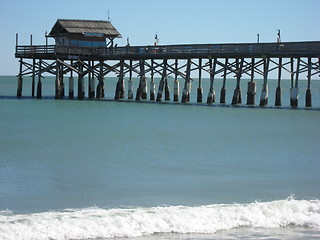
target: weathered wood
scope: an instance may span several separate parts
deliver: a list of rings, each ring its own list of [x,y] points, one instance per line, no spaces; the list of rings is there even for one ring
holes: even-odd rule
[[[270,60],[269,58],[265,58],[264,61],[264,81],[263,83],[261,96],[260,101],[260,105],[258,106],[266,106],[268,103],[268,88],[267,81],[268,77],[269,65]]]
[[[311,76],[312,62],[310,56],[308,59],[308,67],[307,84],[306,96],[305,105],[307,107],[312,107],[311,92]]]
[[[156,101],[160,101],[162,100],[162,96],[165,83],[165,81],[167,77],[167,59],[164,59],[163,62],[163,69],[161,79],[159,83],[158,91]]]
[[[22,73],[22,68],[23,60],[21,57],[20,61],[20,65],[18,79],[17,95],[17,97],[22,97],[22,86],[23,82]]]
[[[228,62],[228,58],[226,58],[225,61],[225,63],[223,67],[224,71],[223,76],[223,83],[220,93],[220,103],[225,104],[226,102],[226,82],[227,70]]]
[[[202,60],[200,57],[199,62],[199,84],[197,90],[197,102],[200,103],[202,102],[203,93],[202,82],[202,78],[201,80],[202,74]]]
[[[190,80],[191,64],[191,59],[188,59],[187,62],[186,71],[186,75],[184,87],[182,95],[182,99],[181,101],[182,103],[186,103],[187,102],[190,95],[189,89],[190,85]]]
[[[40,99],[42,98],[42,86],[41,75],[42,59],[40,59],[39,62],[39,69],[38,76],[37,91],[37,98]]]
[[[276,89],[275,106],[281,106],[281,80],[282,64],[282,58],[279,58],[278,71],[278,84]]]
[[[255,60],[253,57],[251,60],[251,78],[250,82],[248,82],[247,100],[247,105],[254,105],[255,103],[256,87],[256,85],[254,81],[254,72]]]
[[[237,58],[236,61],[236,76],[237,80],[236,87],[234,91],[234,94],[232,100],[232,105],[234,105],[238,104],[242,102],[241,92],[240,85],[240,81],[242,74],[242,69],[244,60],[243,57],[239,63],[239,58]]]
[[[105,95],[104,90],[104,75],[103,66],[103,62],[101,59],[99,62],[99,71],[98,80],[99,82],[97,86],[96,97],[96,98],[101,99],[99,98],[104,98]]]

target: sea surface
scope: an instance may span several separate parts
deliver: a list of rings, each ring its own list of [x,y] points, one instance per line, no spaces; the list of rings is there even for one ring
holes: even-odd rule
[[[31,98],[31,78],[25,76],[22,99],[15,98],[17,82],[14,76],[0,76],[0,240],[9,240],[123,239],[144,240],[273,239],[320,239],[320,81],[312,81],[312,108],[304,108],[305,81],[301,81],[299,107],[294,109],[289,107],[289,95],[290,81],[283,81],[282,107],[274,107],[275,80],[269,80],[269,102],[267,108],[249,107],[242,103],[233,108],[230,104],[235,84],[234,79],[228,79],[226,105],[215,103],[210,106],[195,103],[197,82],[192,85],[191,104],[176,104],[172,102],[152,103],[148,101],[113,101],[116,78],[106,78],[106,100],[54,100],[54,77],[43,78],[43,100]],[[221,79],[215,81],[216,99],[220,96]],[[256,103],[260,103],[261,81],[257,80],[257,90]],[[246,85],[248,80],[242,80],[243,102],[246,103]],[[203,82],[205,102],[208,90],[208,79]],[[169,85],[173,91],[172,78]],[[139,83],[135,78],[135,89]]]

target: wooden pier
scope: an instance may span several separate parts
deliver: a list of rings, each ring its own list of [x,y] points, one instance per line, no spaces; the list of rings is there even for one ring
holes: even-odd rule
[[[236,83],[231,104],[236,105],[243,102],[242,91],[240,87],[241,78],[245,77],[251,79],[248,83],[246,105],[256,105],[256,86],[255,77],[259,75],[263,79],[259,105],[265,107],[268,103],[268,74],[273,71],[277,71],[278,81],[274,102],[274,106],[281,106],[281,90],[282,71],[288,72],[291,78],[290,97],[290,104],[293,108],[298,106],[299,92],[299,76],[305,72],[307,76],[307,88],[305,94],[305,107],[312,107],[311,94],[311,78],[319,80],[320,68],[320,41],[306,42],[287,42],[265,43],[166,45],[152,46],[129,46],[119,47],[113,44],[113,40],[120,35],[112,25],[106,21],[66,20],[58,20],[48,36],[56,38],[56,45],[25,45],[19,45],[17,39],[15,56],[20,59],[20,67],[18,77],[18,83],[17,96],[21,98],[23,77],[27,75],[32,75],[32,97],[42,98],[42,87],[41,78],[44,73],[55,75],[55,99],[65,98],[65,76],[69,76],[69,99],[75,98],[74,87],[75,76],[77,80],[77,99],[84,99],[86,95],[84,87],[84,78],[88,77],[88,91],[87,95],[89,99],[105,97],[104,81],[106,76],[111,73],[115,73],[118,77],[118,81],[115,87],[115,100],[127,98],[138,100],[162,101],[164,95],[165,102],[170,100],[169,80],[173,79],[174,85],[173,101],[190,102],[191,84],[193,71],[198,71],[197,102],[205,102],[211,104],[217,101],[214,85],[216,75],[222,76],[223,85],[220,90],[219,101],[222,105],[226,103],[226,80],[228,75],[236,78]],[[210,81],[207,98],[203,100],[202,73],[207,73]],[[139,75],[139,85],[135,92],[133,88],[133,72]],[[161,78],[157,93],[154,79],[156,74]],[[94,25],[107,24],[107,29],[102,30]],[[183,82],[182,96],[179,96],[181,78]],[[128,76],[127,89],[127,97],[125,91],[125,76]]]

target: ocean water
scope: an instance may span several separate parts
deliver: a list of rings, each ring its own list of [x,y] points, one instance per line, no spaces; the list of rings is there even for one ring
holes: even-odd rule
[[[86,239],[184,240],[231,239],[320,239],[320,112],[319,81],[312,82],[313,109],[304,108],[305,82],[301,81],[301,95],[298,109],[289,108],[289,81],[283,81],[282,108],[273,107],[276,81],[269,81],[269,107],[265,108],[214,104],[210,106],[203,104],[155,104],[117,101],[53,100],[54,86],[53,78],[47,77],[43,80],[43,100],[31,99],[30,78],[24,78],[23,99],[15,98],[17,81],[15,77],[0,77],[0,240]],[[106,99],[113,99],[116,79],[106,79]],[[227,86],[227,102],[231,102],[235,81],[230,79]],[[246,80],[242,82],[243,102],[246,101]],[[221,82],[218,78],[215,83],[216,92],[218,100]],[[195,102],[196,85],[195,81],[191,95],[191,102]],[[260,96],[261,82],[257,82],[257,104]],[[204,81],[204,99],[206,99],[208,83]],[[136,78],[135,89],[139,83]]]

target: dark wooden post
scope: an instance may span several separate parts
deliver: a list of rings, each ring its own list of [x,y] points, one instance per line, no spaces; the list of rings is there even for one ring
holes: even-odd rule
[[[182,95],[182,99],[181,101],[182,103],[186,103],[188,101],[190,93],[189,90],[190,79],[191,69],[191,61],[190,57],[187,61],[186,73],[186,77],[183,91]]]
[[[104,61],[100,60],[99,67],[99,74],[98,78],[99,84],[98,82],[97,89],[96,98],[104,98],[104,79],[103,66],[103,62]]]
[[[305,106],[308,107],[312,107],[311,92],[311,74],[312,64],[311,57],[308,57],[308,69],[307,84],[306,97]]]
[[[56,73],[55,88],[55,99],[59,99],[61,98],[60,79],[60,69],[61,71],[60,65],[60,63],[57,58],[56,63]]]
[[[22,86],[23,82],[22,73],[22,68],[23,60],[24,59],[20,58],[20,64],[19,71],[18,80],[17,93],[17,97],[22,97]]]
[[[36,96],[35,95],[35,70],[36,60],[37,59],[33,58],[32,73],[32,97]]]
[[[213,87],[215,74],[216,68],[217,60],[218,59],[214,58],[213,64],[212,66],[212,62],[211,58],[209,61],[210,69],[210,85],[208,94],[207,99],[207,103],[210,104],[215,102],[215,92]]]
[[[290,96],[290,106],[291,106],[293,105],[291,97],[292,92],[294,85],[294,59],[292,58],[290,59],[291,73],[291,81]]]
[[[70,73],[69,82],[69,99],[74,99],[74,83],[73,72],[71,69]],[[73,61],[71,59],[71,66],[73,65]]]
[[[41,70],[42,66],[42,61],[43,60],[39,59],[39,68],[38,77],[37,92],[37,98],[40,99],[42,98],[42,87],[41,74],[42,68]]]
[[[130,68],[129,73],[128,88],[128,99],[133,99],[133,88],[132,73],[132,60],[130,60]]]
[[[255,60],[253,57],[251,60],[251,79],[248,83],[247,100],[247,105],[254,105],[255,103],[256,87],[256,83],[254,81],[254,72],[255,64]]]
[[[266,106],[268,103],[268,87],[267,82],[269,67],[269,63],[270,59],[269,58],[265,58],[264,61],[264,81],[263,83],[261,96],[260,101],[260,105],[258,106]]]
[[[179,89],[180,91],[179,87],[178,72],[178,59],[175,59],[175,73],[174,88],[174,100],[175,102],[179,101]]]
[[[78,100],[83,100],[83,99],[85,95],[84,88],[83,69],[83,65],[81,61],[79,59],[79,64],[78,71],[79,69],[78,78]]]
[[[150,76],[151,74],[150,87],[150,100],[154,101],[155,99],[155,89],[154,74],[154,61],[155,60],[151,59],[151,72]]]
[[[115,93],[115,97],[114,99],[116,100],[124,98],[124,90],[125,92],[124,85],[124,61],[122,58],[120,61],[120,68],[119,79],[117,83]]]
[[[293,107],[298,107],[299,90],[298,83],[299,78],[300,64],[300,58],[299,56],[297,60],[296,75],[295,84],[293,88],[291,89],[290,98],[292,100],[290,100],[292,108]]]
[[[281,106],[281,77],[282,63],[282,59],[280,56],[279,60],[278,71],[278,85],[276,89],[275,106]]]
[[[203,59],[199,58],[199,84],[197,90],[197,102],[201,103],[202,101],[203,94],[202,81],[201,76],[202,78],[202,60]]]
[[[164,87],[166,76],[167,78],[167,59],[164,59],[163,62],[163,70],[161,80],[160,79],[158,90],[157,97],[156,101],[161,101],[162,99],[162,95]]]
[[[227,72],[228,62],[228,58],[226,58],[225,61],[224,69],[223,80],[223,85],[221,89],[220,96],[220,103],[221,103],[225,104],[226,102],[226,80]]]
[[[236,74],[237,82],[232,101],[232,105],[236,105],[237,104],[242,103],[241,91],[240,86],[240,82],[242,74],[242,70],[244,59],[242,58],[239,64],[239,60],[237,57],[236,62]]]
[[[146,99],[147,97],[147,87],[145,73],[145,64],[144,60],[140,60],[140,78],[139,85],[137,89],[136,95],[136,99],[134,100]]]

